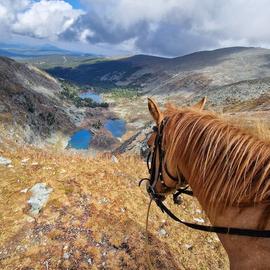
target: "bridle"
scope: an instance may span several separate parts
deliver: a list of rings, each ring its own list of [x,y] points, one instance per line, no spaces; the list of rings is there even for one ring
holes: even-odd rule
[[[155,187],[159,180],[164,190],[170,189],[164,181],[164,171],[169,178],[178,184],[182,184],[185,180],[183,176],[179,177],[173,176],[169,171],[166,162],[164,162],[165,154],[163,147],[163,135],[164,127],[166,126],[169,119],[170,118],[166,117],[162,121],[159,126],[154,126],[153,131],[157,133],[153,147],[153,151],[149,151],[147,159],[147,167],[149,172],[150,178],[145,178],[141,179],[139,185],[144,181],[149,181],[149,184],[147,190],[148,193],[152,199],[160,199],[164,196],[161,194],[156,192]],[[182,192],[189,195],[193,195],[192,191],[186,189],[189,187],[187,185],[185,188],[179,189],[177,191],[173,196],[175,204],[177,202],[177,198]],[[157,167],[157,157],[159,162]]]
[[[157,133],[155,139],[154,145],[152,151],[149,152],[147,159],[147,165],[150,177],[141,179],[138,186],[140,186],[143,181],[148,181],[147,191],[151,199],[155,201],[157,205],[161,210],[164,213],[168,214],[171,218],[177,222],[194,229],[202,231],[213,232],[220,234],[225,234],[242,236],[270,238],[270,230],[264,230],[246,229],[230,227],[212,226],[204,225],[193,223],[187,222],[180,219],[172,213],[170,209],[163,203],[164,195],[161,193],[157,193],[155,188],[159,180],[164,190],[170,189],[169,188],[164,181],[164,171],[172,180],[178,182],[175,184],[182,184],[186,182],[184,176],[178,177],[173,176],[168,170],[166,163],[164,160],[165,156],[165,151],[163,148],[163,135],[164,128],[167,124],[170,118],[165,117],[158,126],[153,126],[153,131]],[[193,192],[190,190],[188,184],[186,187],[178,189],[176,191],[173,195],[173,200],[176,204],[178,202],[178,198],[181,194],[185,194],[193,196]],[[156,165],[158,160],[158,166]]]

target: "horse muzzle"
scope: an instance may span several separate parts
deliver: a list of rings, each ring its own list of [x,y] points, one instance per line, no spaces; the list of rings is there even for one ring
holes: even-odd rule
[[[151,186],[149,182],[146,183],[146,188],[147,192],[152,199],[155,200],[159,200],[163,201],[167,198],[166,197],[164,194],[158,193],[156,192],[154,187]]]

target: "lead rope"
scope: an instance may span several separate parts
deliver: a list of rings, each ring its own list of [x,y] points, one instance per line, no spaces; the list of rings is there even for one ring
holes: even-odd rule
[[[145,242],[146,254],[147,252],[146,256],[148,267],[151,270],[155,270],[155,268],[152,263],[150,257],[149,242],[148,225],[149,221],[149,217],[151,205],[153,199],[151,198],[148,206],[146,220],[146,228],[145,226],[146,234]]]

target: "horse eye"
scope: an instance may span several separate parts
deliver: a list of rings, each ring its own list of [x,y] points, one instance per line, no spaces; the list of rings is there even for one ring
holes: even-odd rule
[[[157,126],[153,126],[152,129],[154,132],[158,132],[158,127]]]

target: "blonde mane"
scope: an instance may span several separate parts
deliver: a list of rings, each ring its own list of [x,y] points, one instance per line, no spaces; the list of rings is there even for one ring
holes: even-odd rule
[[[188,181],[191,185],[196,196],[207,203],[211,207],[218,207],[240,205],[248,205],[269,202],[270,196],[270,144],[262,140],[241,128],[222,119],[213,113],[189,108],[179,110],[169,106],[165,112],[165,116],[169,116],[168,126],[164,132],[165,136],[164,141],[166,149],[166,155],[165,159],[174,166],[177,166],[176,162],[182,162],[190,173]]]

